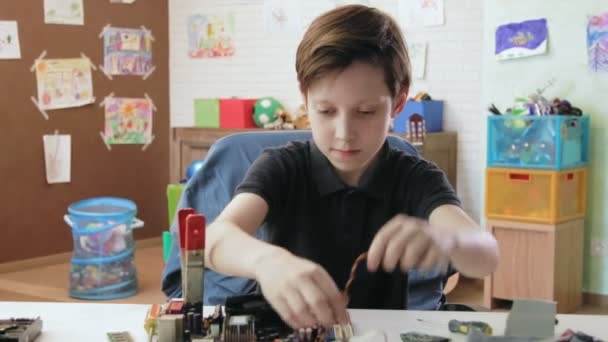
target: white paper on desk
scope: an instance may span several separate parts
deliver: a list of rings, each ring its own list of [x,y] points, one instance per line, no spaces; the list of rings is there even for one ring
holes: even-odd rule
[[[56,183],[69,183],[71,180],[71,135],[44,135],[43,138],[45,161],[47,183],[51,184]]]

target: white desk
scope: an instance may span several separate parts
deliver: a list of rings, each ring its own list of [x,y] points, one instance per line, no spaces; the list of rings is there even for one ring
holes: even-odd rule
[[[148,341],[142,323],[150,305],[85,303],[0,302],[0,318],[22,317],[27,318],[40,316],[43,321],[43,333],[36,342],[107,342],[106,332],[128,331],[137,342]],[[399,334],[410,331],[415,331],[449,337],[456,341],[467,341],[463,335],[450,334],[447,329],[447,323],[450,319],[471,320],[483,320],[492,326],[496,335],[503,334],[506,313],[433,312],[407,311],[351,310],[351,317],[356,335],[371,330],[379,330],[384,331],[389,342],[400,342]],[[556,326],[556,337],[568,328],[582,331],[597,337],[608,338],[608,316],[568,315],[558,315],[559,325]],[[206,307],[206,312],[210,313],[213,307]]]

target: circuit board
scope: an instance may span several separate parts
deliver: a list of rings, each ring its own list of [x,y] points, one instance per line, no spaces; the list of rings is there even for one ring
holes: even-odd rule
[[[39,318],[32,319],[24,318],[13,318],[9,319],[0,320],[0,342],[32,342],[39,336],[42,330],[42,320]]]

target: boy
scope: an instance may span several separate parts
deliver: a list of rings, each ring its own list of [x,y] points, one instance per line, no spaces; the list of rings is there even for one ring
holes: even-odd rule
[[[281,317],[294,328],[344,323],[348,320],[345,308],[403,309],[408,280],[403,273],[411,269],[429,269],[449,263],[465,276],[482,277],[495,270],[498,257],[497,244],[493,237],[480,229],[462,210],[458,199],[442,172],[433,164],[390,148],[386,140],[390,121],[404,107],[410,84],[410,66],[405,43],[398,25],[387,15],[375,9],[358,5],[339,7],[315,19],[304,36],[297,51],[296,68],[300,88],[309,116],[313,139],[307,142],[296,142],[264,152],[252,165],[231,202],[208,228],[204,265],[220,273],[257,280],[266,298]],[[341,291],[349,277],[354,259],[367,251],[367,272],[359,272],[346,297]],[[269,243],[258,240],[252,235],[264,223],[270,234]]]

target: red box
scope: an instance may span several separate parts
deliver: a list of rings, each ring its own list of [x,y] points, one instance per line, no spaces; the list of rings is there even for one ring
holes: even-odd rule
[[[220,128],[258,128],[253,119],[254,107],[257,99],[220,99]]]

